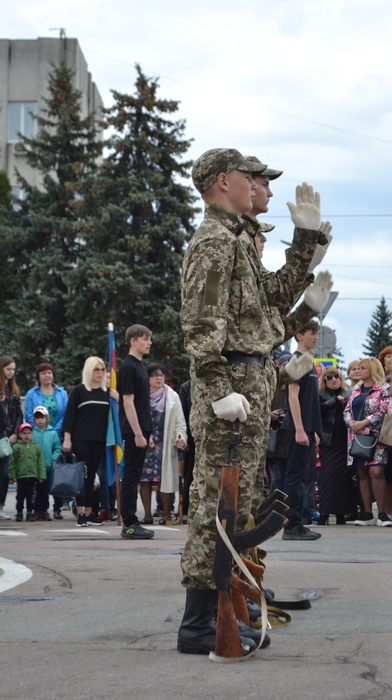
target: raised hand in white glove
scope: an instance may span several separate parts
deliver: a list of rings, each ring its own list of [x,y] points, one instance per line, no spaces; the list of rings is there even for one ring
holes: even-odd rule
[[[314,230],[318,231],[321,223],[320,198],[320,193],[314,191],[312,186],[305,183],[296,187],[296,205],[290,202],[286,203],[290,211],[291,218],[296,227],[303,229]]]
[[[328,222],[321,222],[320,232],[324,233],[328,241],[325,245],[317,244],[313,257],[311,261],[308,269],[308,273],[312,273],[316,267],[321,263],[324,257],[333,238],[331,233],[332,225]]]
[[[227,396],[212,403],[212,407],[217,417],[224,420],[228,420],[234,422],[237,418],[241,422],[245,422],[250,413],[250,405],[246,398],[241,394],[234,392]]]
[[[309,353],[305,353],[299,356],[293,355],[289,362],[286,364],[285,368],[286,372],[293,381],[297,381],[301,378],[311,370],[313,366],[313,358]]]
[[[327,271],[319,272],[315,279],[314,283],[310,285],[305,291],[304,296],[304,300],[306,303],[314,312],[319,313],[323,309],[327,302],[333,285],[333,280],[331,274]]]

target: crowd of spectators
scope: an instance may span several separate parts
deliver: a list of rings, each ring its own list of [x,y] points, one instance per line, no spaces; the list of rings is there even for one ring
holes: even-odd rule
[[[72,453],[78,461],[87,464],[84,491],[71,502],[56,496],[52,498],[54,519],[64,519],[64,510],[73,510],[77,527],[100,526],[106,520],[117,520],[116,485],[108,486],[106,456],[106,440],[110,397],[123,406],[130,396],[137,412],[141,405],[153,427],[143,452],[135,487],[140,489],[145,515],[142,524],[154,524],[151,509],[151,496],[153,486],[159,492],[159,501],[156,512],[160,524],[170,525],[180,523],[173,515],[175,493],[179,487],[179,456],[189,450],[187,425],[179,396],[166,382],[166,370],[164,364],[152,363],[146,366],[141,363],[141,358],[129,355],[122,368],[123,378],[130,364],[136,365],[141,378],[148,383],[148,406],[143,406],[143,396],[137,383],[122,384],[123,394],[110,387],[110,374],[101,358],[94,356],[87,358],[83,367],[81,384],[65,389],[55,384],[55,368],[46,361],[36,367],[36,385],[26,393],[23,416],[19,390],[15,378],[16,363],[12,358],[7,356],[0,359],[0,437],[7,436],[12,450],[10,455],[1,458],[0,503],[0,520],[12,520],[4,510],[9,484],[16,483],[16,522],[22,522],[25,508],[25,521],[52,520],[49,510],[49,497],[52,464],[63,453]],[[129,347],[142,343],[145,335],[148,351],[151,344],[151,333],[143,326],[133,326],[133,332],[126,337]],[[191,474],[183,492],[187,502]],[[123,432],[124,445],[128,436],[126,428]],[[138,453],[134,432],[131,438]],[[126,501],[125,517],[130,506]],[[184,407],[189,417],[189,405]]]
[[[308,466],[308,480],[302,475],[303,487],[301,498],[297,495],[293,506],[300,506],[301,523],[322,526],[329,525],[331,514],[336,525],[351,523],[361,526],[377,524],[382,527],[392,527],[392,448],[378,440],[384,417],[388,412],[392,413],[390,406],[390,386],[392,379],[392,347],[386,347],[377,358],[365,358],[351,361],[347,367],[347,380],[341,371],[330,365],[319,368],[318,382],[321,429],[309,432],[309,443],[307,447],[317,461],[317,479],[313,478],[311,462]],[[285,492],[291,490],[286,478],[287,460],[294,455],[292,445],[287,445],[287,436],[293,443],[294,433],[285,430],[284,418],[289,407],[289,397],[293,389],[278,388],[272,403],[271,428],[278,431],[276,455],[268,456],[270,480],[275,487]],[[368,458],[350,455],[354,441],[361,442],[361,435],[371,436]],[[318,510],[309,508],[307,500],[309,482],[313,491],[316,485],[318,501]],[[282,350],[276,363],[281,367],[287,363],[292,355]],[[316,539],[318,533],[312,533],[301,539]],[[304,406],[311,407],[305,392]],[[373,502],[377,505],[377,518],[373,513]],[[290,427],[286,418],[286,428]],[[316,411],[313,405],[312,414]]]
[[[194,458],[194,444],[189,424],[191,401],[191,380],[182,385],[178,394],[166,383],[167,373],[164,364],[141,362],[151,345],[151,332],[143,326],[134,326],[128,339],[130,354],[123,364],[121,393],[109,388],[110,375],[102,359],[94,356],[87,358],[83,367],[81,383],[66,390],[56,384],[54,367],[46,361],[36,367],[36,385],[27,392],[23,416],[19,389],[15,380],[16,362],[8,355],[0,359],[0,436],[8,436],[13,453],[0,459],[0,521],[11,520],[4,510],[9,484],[16,481],[16,521],[22,521],[25,506],[27,521],[52,520],[49,510],[49,493],[51,466],[61,453],[73,452],[78,460],[87,464],[84,492],[71,504],[57,497],[53,498],[53,518],[63,519],[64,509],[73,509],[77,527],[98,526],[117,517],[116,488],[108,486],[106,468],[106,434],[110,396],[122,407],[123,439],[132,441],[130,458],[138,457],[137,473],[131,475],[131,499],[125,502],[125,530],[137,531],[135,538],[150,538],[154,533],[140,526],[153,525],[155,515],[160,525],[176,525],[181,521],[173,514],[174,495],[179,489],[179,456],[184,464],[181,497],[183,522],[187,522],[187,510]],[[392,376],[392,347],[386,347],[377,358],[354,360],[349,363],[346,376],[332,365],[321,367],[317,373],[318,397],[309,396],[309,381],[278,388],[271,404],[271,428],[277,432],[274,454],[267,454],[266,487],[291,492],[291,518],[295,529],[299,524],[326,525],[331,521],[339,525],[346,524],[392,526],[392,448],[378,442],[382,421],[389,408]],[[298,403],[306,428],[299,444],[303,470],[294,476],[289,464],[298,462],[298,445],[290,416]],[[359,435],[373,435],[374,449],[369,460],[350,456],[351,445]],[[130,423],[124,408],[129,405],[130,396],[134,412],[146,430],[136,439],[137,423]],[[291,353],[284,349],[275,362],[282,370],[291,357]],[[139,521],[136,515],[136,497],[140,491],[145,516]],[[158,492],[158,505],[153,515],[152,492]],[[319,402],[320,426],[315,418],[314,400]],[[304,337],[298,334],[300,352],[309,350],[303,346]],[[311,342],[313,330],[307,329],[304,342]],[[373,516],[373,501],[377,504],[378,517]],[[316,505],[314,494],[315,484],[318,497]],[[134,353],[135,346],[143,351]]]

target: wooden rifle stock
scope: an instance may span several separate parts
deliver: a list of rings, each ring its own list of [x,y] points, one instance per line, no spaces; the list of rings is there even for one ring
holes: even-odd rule
[[[253,547],[275,535],[287,521],[284,515],[288,507],[277,499],[281,493],[276,491],[261,510],[257,525],[250,530],[236,533],[236,519],[238,504],[239,471],[238,456],[238,449],[241,439],[238,420],[235,420],[233,438],[226,443],[227,450],[225,464],[222,468],[220,494],[218,505],[216,552],[213,575],[218,592],[218,611],[216,631],[215,654],[209,654],[214,661],[237,661],[249,655],[242,645],[237,623],[237,618],[249,625],[249,617],[246,607],[245,597],[255,601],[260,596],[260,590],[251,575],[262,578],[265,567],[261,560],[267,553],[263,550],[259,550],[258,564],[243,557],[239,558],[234,552],[237,565],[242,571],[241,578],[237,577],[233,571],[233,551]]]
[[[216,554],[214,570],[214,578],[218,592],[218,612],[216,630],[215,655],[219,657],[236,659],[244,656],[244,650],[242,646],[231,595],[231,586],[234,576],[232,572],[233,564],[232,554],[217,532]],[[241,438],[239,432],[239,422],[238,419],[235,423],[233,438],[226,443],[227,450],[225,464],[222,468],[220,494],[218,509],[218,518],[230,541],[232,541],[235,533],[238,502],[239,468],[237,454]]]

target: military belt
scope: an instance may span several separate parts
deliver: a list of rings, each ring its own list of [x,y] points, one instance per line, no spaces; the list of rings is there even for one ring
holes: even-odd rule
[[[234,352],[229,352],[224,355],[230,363],[236,363],[234,362],[243,363],[256,364],[264,369],[267,356],[259,355],[251,355],[237,351],[232,351]]]

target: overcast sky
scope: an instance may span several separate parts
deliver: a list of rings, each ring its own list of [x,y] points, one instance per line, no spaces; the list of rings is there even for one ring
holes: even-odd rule
[[[59,35],[51,27],[63,27],[68,37],[77,38],[106,106],[112,105],[110,89],[133,93],[136,61],[148,76],[160,77],[160,97],[181,100],[178,117],[187,119],[186,137],[194,139],[189,155],[193,159],[212,147],[234,147],[247,154],[254,154],[273,168],[285,170],[283,177],[272,183],[274,195],[268,214],[262,219],[276,225],[265,249],[264,264],[273,271],[284,263],[284,247],[280,239],[291,240],[292,226],[285,203],[294,198],[295,185],[305,180],[321,192],[323,218],[332,220],[334,239],[321,269],[330,269],[339,295],[325,323],[337,331],[338,345],[343,349],[346,364],[361,354],[371,315],[383,294],[392,311],[392,264],[391,243],[392,85],[391,68],[392,4],[384,0],[277,0],[273,2],[239,3],[232,0],[190,3],[175,1],[139,3],[132,0],[34,0],[19,0],[2,8],[1,38],[32,38]]]

